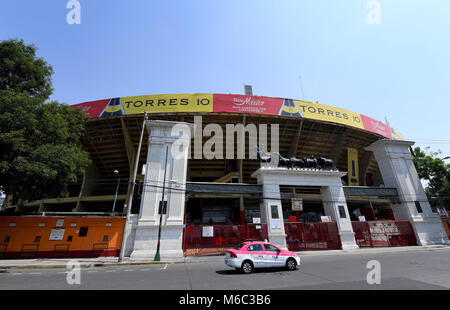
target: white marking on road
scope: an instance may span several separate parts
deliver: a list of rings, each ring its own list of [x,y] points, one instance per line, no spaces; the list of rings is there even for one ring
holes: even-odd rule
[[[66,271],[62,272],[58,272],[58,274],[64,274],[68,272]]]
[[[11,275],[21,275],[23,273],[11,273]]]
[[[134,270],[132,270],[122,270],[125,272],[130,272]]]
[[[97,271],[86,271],[89,273],[95,273],[99,271]]]
[[[30,275],[41,275],[41,273],[30,273]]]
[[[163,269],[165,269],[163,270],[167,269],[168,265],[169,264],[166,264]]]
[[[113,272],[116,272],[116,270],[109,270],[105,272],[111,272],[109,273]]]

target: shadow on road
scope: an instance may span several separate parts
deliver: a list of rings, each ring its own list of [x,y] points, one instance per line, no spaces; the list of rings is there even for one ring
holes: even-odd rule
[[[283,268],[258,268],[253,271],[254,274],[271,273],[288,273],[291,271],[286,270]],[[217,274],[224,275],[234,275],[239,274],[244,275],[244,273],[240,270],[232,269],[228,269],[226,270],[220,270],[216,271]],[[298,269],[294,270],[297,271]]]

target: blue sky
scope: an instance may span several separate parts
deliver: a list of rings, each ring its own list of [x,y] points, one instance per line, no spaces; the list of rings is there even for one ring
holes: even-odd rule
[[[434,150],[441,149],[444,156],[450,156],[449,118],[450,112],[450,0],[379,0],[381,7],[381,24],[369,25],[366,20],[369,10],[365,7],[370,0],[218,1],[211,0],[159,1],[140,0],[126,1],[78,0],[81,4],[81,25],[69,25],[66,21],[66,0],[0,0],[0,39],[21,38],[38,46],[38,54],[54,67],[53,85],[55,89],[52,99],[71,104],[92,100],[121,96],[173,93],[243,93],[243,83],[251,83],[255,94],[308,100],[352,110],[385,122],[385,118],[407,139],[419,141],[418,146],[430,145]],[[303,97],[298,76],[302,76]]]

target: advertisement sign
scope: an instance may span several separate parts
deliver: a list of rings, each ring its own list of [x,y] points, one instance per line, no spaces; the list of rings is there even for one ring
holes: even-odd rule
[[[108,103],[108,104],[100,115],[100,117],[107,117],[124,115],[125,113],[123,108],[121,104],[121,98],[112,98]]]
[[[274,229],[281,229],[281,220],[279,219],[272,219],[271,222],[271,228]]]
[[[283,99],[283,104],[279,112],[279,115],[282,116],[297,117],[301,118],[304,116],[303,115],[300,111],[298,106],[295,103],[293,99]]]
[[[360,115],[364,126],[364,129],[374,133],[376,133],[390,139],[392,138],[392,133],[391,129],[388,125],[364,115]]]
[[[391,128],[392,135],[392,139],[395,140],[405,140],[403,136],[397,131],[395,129]]]
[[[149,113],[183,112],[213,112],[213,94],[174,94],[172,95],[150,95],[144,96],[122,97],[121,102],[125,114],[138,114],[146,112]]]
[[[306,118],[337,123],[352,126],[357,128],[364,129],[360,114],[343,109],[326,105],[315,103],[298,100],[294,100],[294,101],[303,117]]]
[[[90,118],[98,118],[108,104],[110,100],[111,99],[103,99],[105,100],[100,100],[88,102],[72,105],[71,106],[71,107],[76,108],[81,108],[84,113]]]
[[[260,224],[261,222],[261,218],[259,217],[253,217],[253,224]]]
[[[142,114],[145,110],[149,113],[205,112],[242,113],[256,114],[275,115],[304,118],[337,123],[362,129],[379,134],[389,139],[404,140],[400,133],[381,122],[364,115],[347,110],[327,105],[299,100],[273,97],[255,96],[250,95],[250,90],[247,86],[248,95],[232,94],[170,94],[135,96],[111,98],[71,105],[71,107],[79,107],[91,118],[97,118],[130,114]]]
[[[202,237],[213,237],[214,235],[214,227],[212,226],[203,226],[202,229]]]
[[[359,181],[358,152],[356,149],[351,148],[347,148],[348,152],[348,185],[351,186],[357,186],[359,185]]]
[[[280,109],[283,103],[283,98],[276,98],[259,96],[255,96],[219,94],[214,94],[213,99],[214,104],[213,107],[213,112],[225,112],[242,113],[261,114],[278,115]]]
[[[291,202],[292,211],[303,211],[303,199],[301,198],[293,198],[292,197]]]
[[[57,229],[52,229],[50,235],[49,240],[52,241],[59,241],[63,240],[64,235],[65,231],[65,229],[61,228],[55,228]]]
[[[359,221],[366,221],[366,220],[365,216],[360,216],[358,217]]]

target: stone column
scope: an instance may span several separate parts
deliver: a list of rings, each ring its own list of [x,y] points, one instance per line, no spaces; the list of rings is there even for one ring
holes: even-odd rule
[[[435,244],[445,244],[449,242],[446,234],[438,214],[432,212],[430,205],[412,160],[412,156],[409,149],[415,142],[407,141],[383,139],[377,141],[365,149],[373,152],[381,173],[385,187],[395,187],[399,193],[400,203],[391,205],[397,220],[407,220],[411,222],[414,228],[417,239],[420,245]]]
[[[261,221],[267,225],[267,228],[269,241],[279,246],[284,249],[287,249],[286,238],[281,200],[281,196],[278,182],[272,178],[270,173],[264,173],[271,170],[267,169],[261,168],[252,174],[252,177],[257,177],[258,183],[262,185],[263,195],[263,200],[260,205]]]
[[[262,203],[260,207],[262,219],[263,222],[267,224],[268,235],[269,241],[279,246],[284,249],[287,249],[286,238],[283,216],[280,191],[279,184],[263,183],[263,192],[264,198]]]
[[[338,228],[342,246],[342,250],[350,249],[354,249],[359,248],[355,240],[353,229],[347,205],[342,185],[339,178],[336,184],[328,186],[323,186],[321,189],[321,193],[324,209],[326,215],[331,217],[331,219],[337,223]]]
[[[143,258],[148,259],[153,259],[156,252],[160,218],[159,205],[162,200],[163,184],[165,188],[164,199],[167,203],[167,213],[162,216],[160,247],[160,258],[176,258],[183,257],[182,242],[184,223],[185,193],[188,153],[191,136],[190,132],[194,125],[187,123],[150,120],[146,125],[149,132],[149,145],[140,212],[137,223],[133,250],[130,256],[133,259]],[[166,178],[164,183],[164,171],[166,171]],[[166,161],[167,154],[167,166]]]

